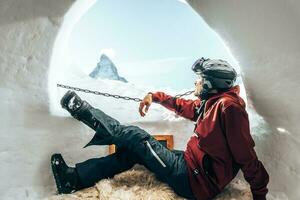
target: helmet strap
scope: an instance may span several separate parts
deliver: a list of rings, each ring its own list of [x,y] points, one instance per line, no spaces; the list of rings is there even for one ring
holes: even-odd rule
[[[199,96],[201,100],[207,100],[209,98],[209,94],[208,91],[203,89],[200,93]]]

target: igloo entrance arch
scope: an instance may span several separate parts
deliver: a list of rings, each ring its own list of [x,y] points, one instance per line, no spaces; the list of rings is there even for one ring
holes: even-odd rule
[[[106,1],[96,1],[87,3],[83,1],[76,2],[66,15],[62,26],[56,40],[51,61],[49,80],[50,110],[53,115],[65,115],[59,104],[60,98],[66,90],[61,88],[56,88],[56,83],[64,84],[102,92],[141,98],[150,91],[156,91],[161,90],[173,94],[183,93],[194,88],[193,83],[196,77],[190,69],[193,62],[201,56],[213,58],[221,58],[227,60],[240,71],[238,64],[222,40],[193,10],[188,4],[174,0],[167,0],[162,7],[171,6],[177,11],[168,14],[168,18],[158,10],[149,10],[147,14],[137,12],[137,17],[132,18],[124,16],[132,27],[144,21],[133,21],[137,18],[145,18],[147,23],[153,24],[157,23],[157,17],[151,20],[147,18],[154,12],[160,17],[161,23],[156,26],[136,26],[137,30],[127,31],[128,37],[124,37],[123,20],[119,24],[111,9],[108,15],[100,16],[111,18],[116,25],[112,24],[95,23],[97,15],[94,13],[97,7],[97,14],[106,12],[105,8],[110,8],[113,3],[108,7]],[[137,110],[138,105],[134,102],[121,102],[117,99],[99,97],[89,94],[79,93],[95,106],[100,108],[124,122],[151,121],[160,121],[166,119],[170,113],[165,112],[156,106],[146,119],[140,119]],[[115,51],[123,53],[132,58],[112,60],[117,63],[118,68],[128,81],[124,82],[94,79],[90,77],[92,69],[90,61],[84,61],[88,55],[89,59],[94,59],[90,54],[100,53],[97,66],[101,67],[102,59],[107,58],[102,52],[113,55]],[[159,49],[165,49],[173,53],[164,53],[170,56],[147,60],[140,60],[134,57],[154,57],[163,52]],[[241,87],[241,94],[246,101],[245,91],[242,80],[239,75],[238,82]],[[125,13],[134,13],[134,8],[128,7],[122,6],[121,10],[128,9]],[[114,45],[115,49],[109,48],[105,49],[101,42],[109,43],[107,45]],[[115,34],[112,40],[106,33],[106,29],[111,29],[110,33]],[[87,41],[91,43],[100,43],[100,45],[83,44],[80,40]],[[116,46],[114,40],[124,43],[124,47]],[[178,41],[179,36],[170,38],[170,34],[174,35],[178,34],[184,42]],[[194,34],[187,33],[183,28],[193,30]],[[132,40],[134,32],[139,32],[143,35],[136,34],[136,39]],[[183,22],[183,19],[194,21],[183,27],[188,22]],[[137,48],[146,53],[135,53]],[[190,54],[185,53],[188,49],[192,49]],[[99,35],[105,37],[109,38],[99,39]],[[172,57],[173,54],[180,54],[180,56]],[[84,14],[84,23],[80,20]],[[192,15],[184,19],[183,15]],[[159,31],[159,37],[153,35]],[[80,50],[77,51],[69,47],[74,47]],[[134,7],[138,10],[142,8],[138,6]],[[121,11],[115,8],[117,14]],[[192,36],[195,40],[187,39]],[[97,33],[91,33],[92,29]],[[126,39],[132,41],[126,43]],[[149,52],[154,55],[148,56]],[[179,16],[179,12],[184,13]],[[181,19],[176,21],[176,17]],[[92,22],[86,24],[88,20]],[[161,53],[152,53],[156,51]],[[123,103],[127,105],[122,107]],[[164,41],[167,45],[162,44]],[[89,72],[86,68],[90,68]],[[111,44],[107,40],[111,41]]]
[[[54,184],[49,167],[49,155],[61,149],[69,161],[73,161],[90,157],[91,152],[80,150],[87,136],[81,126],[70,119],[49,115],[48,105],[47,70],[51,70],[48,64],[50,60],[54,39],[61,24],[61,18],[74,1],[67,0],[57,1],[38,1],[34,0],[26,1],[12,0],[1,2],[0,8],[2,16],[0,21],[1,75],[1,100],[0,108],[5,114],[1,116],[1,155],[2,164],[1,177],[7,181],[0,182],[1,196],[5,199],[40,199],[53,193]],[[300,154],[299,143],[299,92],[299,45],[296,38],[300,35],[298,13],[300,6],[299,2],[293,1],[235,1],[231,0],[222,2],[218,1],[190,0],[189,3],[205,20],[227,43],[240,63],[244,73],[244,78],[249,98],[271,127],[270,133],[263,136],[256,144],[259,155],[268,169],[271,176],[270,193],[280,199],[299,199],[299,174],[300,164],[296,156]],[[96,149],[93,155],[104,155],[105,152]]]
[[[68,80],[65,79],[66,66],[69,66],[70,60],[66,53],[68,39],[75,25],[80,19],[88,9],[94,5],[98,1],[96,0],[88,1],[80,0],[75,2],[66,14],[65,14],[62,25],[57,35],[53,48],[48,76],[48,88],[49,94],[50,112],[57,115],[64,115],[62,110],[60,109],[59,102],[59,98],[61,94],[57,88],[57,84],[62,81],[64,83],[68,83]]]

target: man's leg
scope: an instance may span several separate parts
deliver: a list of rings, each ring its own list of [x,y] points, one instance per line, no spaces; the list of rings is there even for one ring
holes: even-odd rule
[[[65,162],[61,154],[56,154],[52,155],[51,160],[53,173],[56,183],[59,194],[64,193],[71,193],[81,189],[93,186],[97,182],[105,178],[112,178],[116,174],[120,173],[129,169],[133,167],[137,162],[136,156],[125,149],[119,149],[116,153],[103,157],[90,159],[86,161],[76,164],[75,168],[68,166]]]
[[[117,152],[107,156],[99,158],[96,158],[90,159],[81,163],[76,164],[76,169],[79,176],[79,178],[83,188],[91,187],[92,186],[99,181],[105,178],[111,178],[115,175],[127,170],[133,167],[137,162],[136,156],[125,149],[118,149],[118,151]]]
[[[189,185],[187,170],[185,161],[183,157],[183,151],[171,151],[165,148],[158,151],[156,144],[152,144],[152,150],[148,149],[145,148],[147,145],[136,146],[135,152],[119,148],[116,153],[109,155],[105,157],[90,159],[81,163],[76,164],[76,169],[81,183],[83,188],[92,186],[99,181],[105,178],[111,178],[115,175],[127,170],[133,167],[137,163],[145,166],[149,170],[156,174],[157,178],[163,182],[167,183],[177,194],[186,198],[190,199],[194,198]],[[153,150],[156,153],[150,153]],[[161,162],[165,163],[164,167]],[[159,158],[161,161],[156,160]]]
[[[92,139],[86,146],[93,145],[104,145],[115,144],[119,147],[118,143],[122,143],[122,141],[118,138],[123,135],[123,129],[128,126],[120,125],[119,121],[109,116],[102,111],[93,107],[87,102],[81,99],[76,93],[72,91],[68,91],[61,100],[61,104],[63,108],[67,110],[72,116],[85,124],[97,132]],[[142,137],[148,137],[148,134],[144,134],[138,138],[142,139]],[[143,133],[132,133],[135,134],[141,134]],[[129,144],[134,146],[134,143]]]
[[[129,126],[123,129],[123,134],[116,140],[119,145],[130,147],[130,151],[135,154],[140,164],[144,165],[147,169],[156,174],[157,178],[163,182],[167,183],[177,194],[186,198],[192,199],[194,198],[189,184],[187,166],[184,157],[183,151],[171,151],[165,147],[152,136],[147,133],[142,129],[138,127],[134,126]],[[143,137],[146,133],[149,137]]]
[[[162,145],[151,135],[142,129],[136,126],[126,126],[122,125],[115,119],[107,115],[99,109],[96,109],[89,105],[86,101],[82,101],[74,92],[68,92],[61,100],[62,107],[68,110],[72,116],[81,121],[96,131],[95,135],[88,145],[92,145],[99,144],[97,145],[114,144],[120,148],[125,148],[134,155],[136,156],[138,161],[151,171],[156,174],[160,180],[167,183],[180,195],[189,198],[193,196],[190,189],[188,179],[186,164],[183,158],[183,153],[179,156]]]

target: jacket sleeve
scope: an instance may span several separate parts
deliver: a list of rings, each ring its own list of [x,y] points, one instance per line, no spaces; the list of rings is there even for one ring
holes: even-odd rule
[[[166,94],[162,92],[158,92],[154,93],[150,92],[151,95],[152,93],[152,98],[153,102],[158,103],[170,110],[183,117],[189,119],[193,121],[196,121],[197,119],[196,112],[195,112],[200,105],[200,99],[194,100],[188,100],[181,98],[176,98]]]
[[[225,132],[229,147],[234,158],[235,162],[239,164],[246,180],[250,185],[252,194],[254,200],[265,200],[267,192],[268,192],[267,185],[269,181],[269,176],[266,170],[263,165],[258,159],[256,153],[254,149],[255,144],[250,134],[249,122],[247,112],[239,105],[231,105],[222,112],[222,119],[224,123],[225,128]]]

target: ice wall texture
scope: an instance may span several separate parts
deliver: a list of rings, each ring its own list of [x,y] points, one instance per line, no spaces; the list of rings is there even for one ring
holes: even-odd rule
[[[73,163],[92,155],[104,155],[105,150],[93,149],[82,151],[80,149],[90,136],[86,128],[70,118],[53,117],[49,113],[47,80],[52,47],[63,17],[74,1],[70,0],[2,0],[0,4],[0,109],[2,114],[0,118],[1,125],[0,136],[0,179],[0,199],[38,199],[47,195],[53,190],[54,184],[51,176],[48,162],[50,154],[60,150],[66,157],[67,161]],[[300,3],[296,1],[277,1],[267,0],[239,1],[229,0],[225,2],[214,0],[209,1],[199,0],[188,1],[215,31],[224,38],[239,62],[244,74],[244,82],[249,95],[249,99],[271,127],[272,131],[256,141],[259,156],[265,164],[271,175],[270,191],[284,200],[285,193],[291,200],[299,199],[300,167],[298,156],[300,152],[299,137],[299,104],[299,81],[300,47],[298,38],[300,18],[299,13]],[[149,130],[154,131],[153,126],[147,124]],[[185,125],[179,125],[178,130]]]
[[[0,132],[0,175],[1,179],[0,186],[0,199],[40,199],[47,191],[51,190],[54,184],[50,175],[50,170],[48,162],[50,154],[58,147],[62,147],[68,145],[68,141],[72,141],[72,137],[68,138],[64,138],[67,143],[55,140],[58,136],[63,135],[64,129],[64,125],[70,127],[70,131],[76,130],[76,124],[73,126],[68,125],[69,120],[62,121],[49,115],[47,79],[48,70],[52,47],[64,15],[68,8],[72,5],[73,1],[69,0],[28,0],[24,1],[16,0],[0,0],[0,78],[0,109],[1,113],[0,120],[1,127]],[[73,145],[81,145],[73,142]]]

